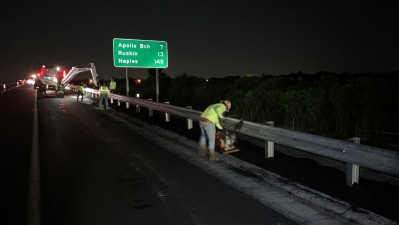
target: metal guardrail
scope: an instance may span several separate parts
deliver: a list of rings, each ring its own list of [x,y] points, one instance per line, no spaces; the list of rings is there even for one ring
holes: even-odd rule
[[[242,125],[237,132],[245,135],[267,141],[266,147],[266,157],[274,157],[274,143],[290,147],[307,152],[332,159],[347,163],[347,185],[351,186],[355,183],[359,183],[359,166],[395,176],[399,178],[399,152],[389,150],[350,142],[304,133],[246,121],[242,121]],[[201,112],[194,110],[175,106],[164,103],[157,103],[152,101],[118,95],[110,93],[109,98],[115,100],[128,104],[136,105],[163,112],[176,115],[187,119],[192,125],[192,120],[199,120]],[[226,118],[227,127],[231,127],[240,122],[240,120],[232,118]],[[99,94],[98,90],[86,89],[87,92],[97,95]]]

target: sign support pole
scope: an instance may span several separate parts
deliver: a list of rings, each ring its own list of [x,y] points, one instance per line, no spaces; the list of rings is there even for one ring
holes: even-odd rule
[[[155,68],[156,72],[156,102],[159,102],[159,81],[158,68]]]
[[[128,70],[126,66],[126,96],[129,97],[129,85],[128,74]]]

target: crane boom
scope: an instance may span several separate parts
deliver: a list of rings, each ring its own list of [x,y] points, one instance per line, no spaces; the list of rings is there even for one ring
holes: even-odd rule
[[[94,83],[95,87],[98,87],[98,74],[97,74],[95,65],[92,63],[88,63],[90,64],[84,65],[74,66],[62,80],[60,84],[63,90],[73,78],[79,73],[87,71],[90,71],[92,75],[93,79],[93,85]]]

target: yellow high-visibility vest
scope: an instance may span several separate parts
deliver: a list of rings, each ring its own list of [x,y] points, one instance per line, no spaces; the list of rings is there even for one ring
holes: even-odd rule
[[[111,81],[109,85],[110,87],[110,89],[116,89],[116,82],[115,81]]]
[[[100,87],[100,94],[108,94],[109,92],[109,90],[107,86],[104,85]]]
[[[79,91],[84,92],[84,88],[81,84],[78,88]]]

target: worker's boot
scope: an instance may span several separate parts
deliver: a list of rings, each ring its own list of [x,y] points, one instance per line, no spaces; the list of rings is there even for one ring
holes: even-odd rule
[[[204,157],[206,157],[208,155],[206,145],[200,145],[198,149],[198,152],[199,156]]]
[[[215,150],[214,149],[210,149],[209,152],[209,160],[212,161],[217,161],[220,159],[218,158],[217,158],[215,154]]]

